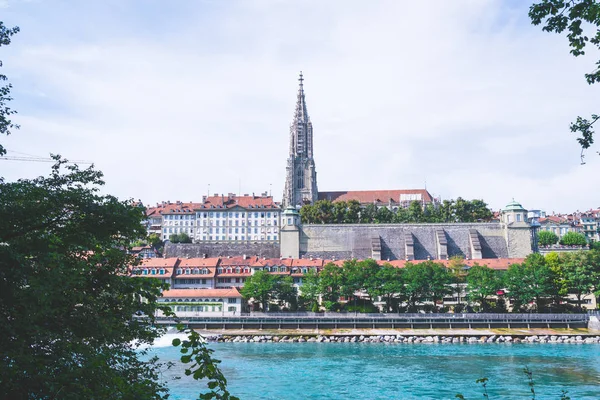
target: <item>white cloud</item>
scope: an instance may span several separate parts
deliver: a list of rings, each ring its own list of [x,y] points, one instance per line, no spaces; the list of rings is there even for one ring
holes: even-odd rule
[[[372,2],[352,1],[308,2],[259,1],[186,3],[181,10],[165,8],[165,24],[147,30],[158,17],[148,12],[136,17],[107,6],[96,15],[81,7],[69,12],[91,22],[81,27],[81,36],[65,37],[54,27],[55,40],[27,35],[5,61],[18,71],[14,94],[19,100],[22,130],[8,139],[6,148],[40,154],[57,151],[71,158],[93,160],[106,173],[107,189],[122,197],[136,197],[152,203],[161,199],[198,200],[211,184],[211,192],[259,192],[271,189],[278,199],[282,191],[288,144],[288,129],[294,110],[297,71],[305,71],[307,101],[315,132],[315,151],[320,190],[422,187],[426,179],[429,190],[446,198],[459,196],[484,199],[497,209],[514,197],[527,207],[567,211],[600,205],[600,195],[590,187],[599,166],[591,152],[586,166],[579,166],[578,147],[568,131],[568,123],[578,114],[592,112],[599,99],[597,88],[588,86],[582,77],[593,62],[570,57],[564,38],[543,33],[527,21],[526,8],[510,9],[502,1]],[[38,166],[14,164],[3,175],[10,179],[42,171]],[[26,17],[45,31],[46,18],[41,14]],[[22,4],[11,16],[14,21],[32,10]],[[20,92],[18,82],[28,87]]]

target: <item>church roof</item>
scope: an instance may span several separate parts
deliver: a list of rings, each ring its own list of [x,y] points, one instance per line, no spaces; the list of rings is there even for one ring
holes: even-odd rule
[[[363,204],[370,203],[397,203],[415,200],[427,203],[433,202],[433,198],[429,192],[425,189],[410,189],[406,190],[376,190],[354,191],[346,191],[318,192],[318,200],[327,200],[335,202],[355,200]]]

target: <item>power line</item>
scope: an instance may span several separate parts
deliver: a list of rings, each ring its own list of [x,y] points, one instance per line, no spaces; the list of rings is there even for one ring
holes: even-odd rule
[[[41,157],[18,152],[8,150],[12,153],[20,154],[24,154],[20,156],[0,156],[0,160],[13,161],[38,162],[56,163],[57,160],[47,157]],[[72,164],[88,164],[90,165],[94,163],[86,160],[68,160],[67,163]]]

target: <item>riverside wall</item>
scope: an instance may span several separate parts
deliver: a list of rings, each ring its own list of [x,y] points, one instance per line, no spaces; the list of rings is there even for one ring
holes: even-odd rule
[[[600,336],[593,336],[576,334],[564,335],[499,335],[491,334],[485,335],[472,333],[461,335],[437,335],[433,334],[419,335],[409,335],[389,334],[377,335],[351,334],[329,335],[314,334],[284,335],[249,335],[245,334],[235,335],[226,334],[220,335],[208,334],[204,335],[205,340],[215,342],[248,343],[377,343],[413,344],[426,343],[440,343],[444,344],[455,343],[475,344],[488,343],[503,343],[507,344],[516,343],[532,343],[600,344]]]
[[[305,224],[300,227],[300,256],[304,258],[310,257],[328,259],[347,259],[354,258],[363,259],[372,257],[372,247],[373,239],[381,239],[381,260],[404,260],[407,256],[407,238],[412,238],[415,260],[439,259],[436,239],[437,231],[442,231],[447,241],[447,257],[458,256],[472,258],[515,258],[524,257],[531,252],[530,242],[527,236],[524,243],[517,246],[516,242],[524,239],[519,235],[511,239],[513,245],[509,248],[504,226],[498,222],[488,223],[422,224]],[[481,257],[474,254],[470,239],[470,230],[475,230],[481,245]]]

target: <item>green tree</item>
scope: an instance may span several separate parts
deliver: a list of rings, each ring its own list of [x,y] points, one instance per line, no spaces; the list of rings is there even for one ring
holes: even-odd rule
[[[12,85],[10,83],[0,86],[0,135],[10,135],[12,129],[16,129],[20,128],[10,120],[10,116],[16,114],[16,111],[8,107],[8,103],[12,100],[10,93]],[[11,43],[11,37],[20,31],[18,27],[8,28],[0,20],[0,47],[8,45]],[[0,143],[0,156],[7,154],[5,149]],[[7,81],[7,77],[3,74],[0,74],[0,81]],[[0,59],[0,67],[2,67],[2,62]]]
[[[375,217],[374,222],[377,223],[383,224],[384,223],[389,223],[393,222],[394,214],[389,208],[385,207],[380,207],[377,211]]]
[[[422,221],[423,217],[423,207],[420,201],[413,201],[409,204],[408,211],[408,222],[413,223],[418,223]]]
[[[163,242],[159,235],[155,233],[153,233],[149,235],[147,239],[147,243],[152,247],[154,248],[158,248],[162,247],[163,243]]]
[[[387,263],[386,263],[377,271],[376,278],[379,283],[376,290],[376,294],[382,297],[386,304],[385,309],[386,312],[393,312],[393,305],[394,301],[403,290],[402,269],[397,268]]]
[[[320,292],[324,301],[335,302],[339,300],[343,279],[341,268],[332,263],[328,263],[323,268],[319,275]]]
[[[466,279],[467,285],[467,296],[470,302],[471,301],[479,303],[479,310],[482,312],[487,312],[488,308],[488,299],[490,296],[494,296],[501,287],[501,281],[497,273],[489,267],[476,264],[469,269]]]
[[[304,204],[301,208],[299,212],[301,219],[302,223],[307,224],[314,224],[316,221],[316,211],[314,205],[308,204]]]
[[[293,278],[290,276],[275,276],[275,282],[273,290],[273,297],[278,303],[282,307],[288,307],[292,311],[297,311],[297,302],[298,296],[297,289],[294,285]]]
[[[334,206],[332,202],[328,200],[319,200],[314,204],[316,217],[315,223],[325,224],[334,223]]]
[[[542,308],[542,299],[551,298],[555,290],[555,279],[553,271],[547,264],[543,256],[539,254],[535,253],[528,256],[523,264],[514,264],[510,266],[504,275],[504,285],[509,292],[509,296],[515,300],[515,304],[514,308],[518,309],[522,306],[530,303],[534,301],[538,313]]]
[[[241,291],[242,296],[247,300],[253,299],[260,304],[263,311],[267,311],[269,302],[277,295],[275,291],[277,283],[276,276],[272,275],[265,271],[257,271],[246,280]]]
[[[128,268],[137,261],[121,250],[134,240],[145,237],[146,233],[142,225],[143,211],[129,202],[122,202],[112,196],[99,194],[99,187],[103,184],[102,173],[92,168],[82,169],[55,156],[56,163],[52,168],[50,176],[0,183],[0,309],[3,322],[0,326],[0,398],[13,399],[93,399],[165,398],[168,390],[160,380],[160,366],[155,359],[143,360],[136,348],[137,344],[150,344],[165,331],[154,326],[156,311],[171,312],[157,302],[162,290],[168,286],[153,278],[133,279],[127,276]],[[216,368],[211,361],[206,367]],[[131,318],[136,313],[142,318]]]
[[[347,217],[346,215],[347,213],[347,204],[344,200],[339,202],[333,203],[332,219],[331,223],[341,224],[345,222]]]
[[[540,231],[538,234],[538,244],[541,246],[550,246],[556,244],[559,240],[558,236],[554,233],[550,231]]]
[[[583,234],[576,232],[567,232],[560,240],[560,244],[570,246],[583,246],[587,245],[587,241],[585,236]]]
[[[408,209],[403,207],[399,207],[394,216],[393,221],[395,223],[408,223],[410,218],[409,216]]]
[[[344,222],[347,223],[358,223],[360,222],[360,218],[359,218],[361,210],[361,206],[359,202],[356,200],[350,200],[347,204],[347,209],[346,216]]]
[[[426,261],[421,264],[427,280],[428,286],[427,292],[433,303],[434,310],[438,311],[438,303],[441,303],[445,295],[453,293],[453,288],[450,286],[453,281],[453,276],[447,268],[441,264],[431,261]]]
[[[407,312],[417,312],[417,304],[425,301],[429,294],[429,286],[428,277],[422,264],[417,264],[407,263],[402,272],[403,284],[401,293],[407,304]]]
[[[593,0],[545,0],[534,3],[530,8],[529,17],[534,25],[543,25],[542,31],[560,33],[567,31],[567,38],[571,48],[570,53],[577,57],[585,54],[585,49],[588,44],[592,45],[596,50],[600,49],[600,2]],[[600,119],[600,115],[593,114],[589,119],[578,116],[576,120],[570,127],[571,132],[578,134],[577,140],[582,149],[581,158],[583,164],[585,150],[591,147],[594,142],[594,130],[593,125]],[[589,85],[600,82],[600,60],[598,60],[594,69],[590,72],[585,74],[585,78]]]
[[[354,279],[350,279],[350,285],[349,283],[350,290],[353,290],[352,295],[358,291],[364,290],[368,294],[371,301],[375,301],[380,291],[380,288],[383,283],[380,279],[379,271],[381,270],[381,266],[373,259],[366,259],[355,263],[354,274],[353,272]],[[346,268],[344,268],[345,272]]]
[[[565,254],[562,260],[562,268],[564,275],[566,285],[570,293],[574,293],[577,299],[578,308],[582,310],[582,298],[600,288],[600,258],[596,252],[590,251],[580,251],[575,253]]]
[[[377,214],[377,207],[373,204],[369,204],[361,210],[360,215],[360,223],[373,223]]]
[[[169,240],[173,243],[192,243],[192,239],[187,234],[182,232],[182,233],[177,234],[173,234],[169,236]]]
[[[302,277],[302,285],[300,290],[301,294],[300,295],[303,302],[307,304],[309,310],[314,310],[312,309],[318,308],[318,303],[319,297],[321,293],[320,288],[320,276],[316,271],[311,269]]]

